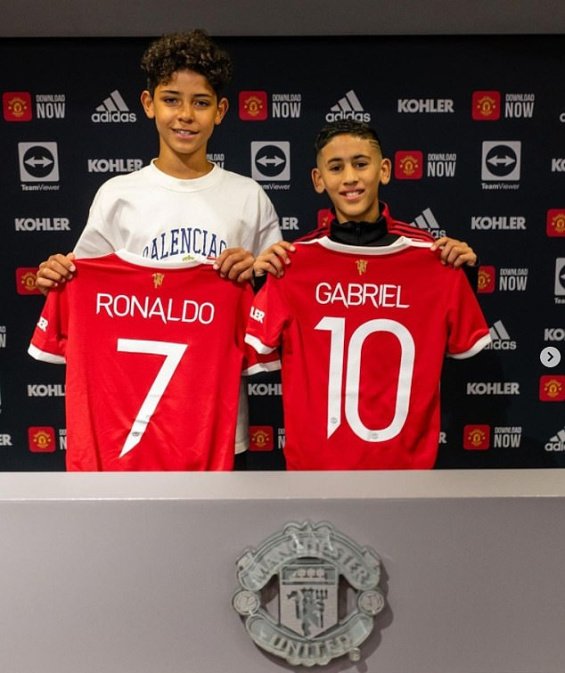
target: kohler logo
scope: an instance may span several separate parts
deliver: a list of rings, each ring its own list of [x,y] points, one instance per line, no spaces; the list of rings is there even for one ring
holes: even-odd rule
[[[27,393],[28,397],[65,397],[65,384],[29,384],[27,387]]]
[[[397,111],[400,113],[413,113],[427,114],[450,113],[454,113],[454,103],[453,99],[436,99],[430,98],[420,99],[398,99],[398,104]]]

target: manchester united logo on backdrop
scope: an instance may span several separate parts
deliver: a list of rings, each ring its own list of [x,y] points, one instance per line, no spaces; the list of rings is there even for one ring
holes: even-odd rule
[[[490,426],[486,425],[466,425],[464,429],[463,443],[464,449],[471,450],[486,450],[490,448]]]
[[[411,151],[396,151],[395,156],[394,171],[396,179],[409,180],[420,180],[423,176],[423,169],[424,161],[422,152],[418,150]]]
[[[501,94],[497,91],[474,91],[472,97],[472,119],[476,121],[495,121],[500,119],[501,109]]]
[[[245,618],[245,629],[256,644],[269,653],[284,659],[291,665],[326,665],[334,658],[346,655],[353,661],[361,659],[360,647],[373,630],[375,616],[383,610],[386,601],[378,586],[381,568],[380,559],[372,549],[360,546],[326,522],[316,523],[288,523],[282,530],[263,541],[259,548],[246,550],[237,562],[237,575],[240,586],[232,601],[234,609]],[[353,598],[347,586],[353,589]]]
[[[267,119],[268,114],[267,95],[265,91],[240,91],[239,96],[239,116],[242,121],[263,121]]]
[[[32,109],[31,96],[29,92],[5,92],[3,95],[3,112],[5,121],[12,122],[24,122],[32,120]]]
[[[547,211],[546,226],[546,232],[548,236],[565,236],[565,209],[551,209]]]

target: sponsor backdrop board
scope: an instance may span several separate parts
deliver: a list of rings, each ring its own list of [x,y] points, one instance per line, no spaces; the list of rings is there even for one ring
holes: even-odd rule
[[[312,143],[318,129],[327,121],[347,117],[368,121],[381,133],[385,152],[393,162],[394,181],[380,193],[395,216],[439,236],[445,233],[468,241],[480,254],[479,298],[493,335],[493,346],[470,361],[446,362],[442,386],[443,415],[438,468],[562,467],[565,448],[565,99],[559,66],[565,40],[563,36],[498,37],[226,38],[219,40],[232,54],[236,65],[234,81],[227,92],[232,107],[210,144],[210,159],[223,167],[252,176],[262,184],[278,210],[284,237],[291,241],[327,219],[328,201],[312,191],[309,174],[314,161]],[[44,299],[33,290],[36,265],[53,252],[71,250],[86,220],[90,203],[101,182],[145,165],[158,151],[153,123],[144,117],[138,98],[144,84],[139,61],[149,39],[136,39],[4,40],[0,46],[2,107],[0,138],[3,151],[0,192],[2,239],[0,334],[0,470],[63,470],[66,435],[64,408],[64,368],[34,361],[25,352]],[[270,375],[250,379],[251,439],[250,469],[282,469],[283,424],[278,376]]]

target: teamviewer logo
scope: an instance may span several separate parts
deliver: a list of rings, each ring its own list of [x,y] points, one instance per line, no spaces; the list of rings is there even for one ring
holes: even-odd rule
[[[556,258],[555,277],[555,295],[560,297],[565,296],[565,258]]]
[[[517,181],[520,179],[521,157],[521,141],[484,141],[482,148],[482,170],[481,177],[483,181]]]
[[[59,178],[58,155],[56,142],[22,142],[18,144],[20,176],[22,182],[57,182]]]
[[[287,141],[272,141],[268,142],[256,141],[251,142],[252,178],[258,181],[290,181],[290,143]]]

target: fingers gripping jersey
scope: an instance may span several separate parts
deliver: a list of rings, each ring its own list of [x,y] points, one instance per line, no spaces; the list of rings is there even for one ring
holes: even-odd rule
[[[288,469],[431,469],[436,459],[439,434],[439,385],[444,354],[461,359],[477,353],[490,341],[489,330],[476,299],[463,272],[442,265],[428,243],[400,237],[392,246],[371,248],[340,245],[326,238],[297,244],[292,264],[281,279],[269,278],[254,302],[245,340],[264,354],[281,345],[283,400],[286,433],[285,452]]]
[[[123,252],[76,262],[76,279],[49,295],[31,341],[29,353],[40,360],[66,364],[67,466],[68,470],[230,470],[233,465],[233,450],[241,372],[272,368],[268,361],[262,362],[243,343],[246,318],[253,298],[250,285],[221,281],[210,265],[157,263]]]

